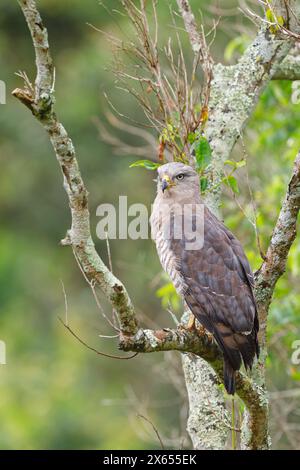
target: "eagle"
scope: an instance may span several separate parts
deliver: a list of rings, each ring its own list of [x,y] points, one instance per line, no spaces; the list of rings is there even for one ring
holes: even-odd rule
[[[214,338],[221,350],[224,358],[224,384],[227,392],[232,395],[236,392],[235,377],[243,362],[246,369],[251,369],[255,356],[259,356],[258,332],[259,326],[257,307],[253,291],[254,279],[250,266],[241,244],[231,232],[209,209],[203,202],[200,195],[199,176],[192,167],[179,162],[171,162],[158,167],[157,192],[150,219],[152,237],[155,242],[161,265],[170,277],[178,294],[182,297],[193,316]]]

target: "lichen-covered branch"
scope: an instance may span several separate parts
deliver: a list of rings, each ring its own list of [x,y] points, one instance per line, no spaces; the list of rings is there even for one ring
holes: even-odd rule
[[[194,15],[188,0],[177,0],[177,4],[184,23],[185,29],[189,37],[191,46],[194,53],[194,61],[200,61],[204,75],[203,93],[204,97],[203,108],[206,110],[208,106],[210,95],[210,89],[212,77],[212,71],[213,61],[206,40],[204,29],[202,24],[199,32],[198,26]]]
[[[235,144],[241,135],[246,124],[261,94],[269,82],[277,72],[291,50],[295,45],[295,41],[291,37],[282,35],[279,31],[272,32],[269,25],[262,21],[260,29],[255,37],[236,65],[228,66],[217,64],[213,65],[213,79],[211,84],[209,108],[209,119],[205,130],[213,151],[213,158],[214,164],[213,177],[214,181],[213,185],[215,189],[208,194],[207,202],[216,213],[220,205],[221,189],[216,183],[221,179],[224,161],[228,159]],[[277,15],[281,15],[291,28],[298,32],[300,26],[300,22],[294,19],[296,13],[300,16],[295,0],[287,1],[281,0],[272,3],[273,8]]]
[[[255,282],[256,298],[258,303],[260,314],[260,322],[262,331],[265,333],[268,310],[276,283],[285,271],[286,263],[289,251],[296,236],[297,220],[300,207],[300,151],[295,159],[292,176],[289,182],[287,190],[277,221],[273,231],[270,243],[266,254],[266,258],[261,267],[255,275]]]
[[[134,336],[130,336],[122,334],[120,339],[119,348],[125,351],[130,351],[148,353],[175,350],[185,352],[193,353],[212,363],[220,360],[222,365],[222,356],[220,350],[210,335],[204,334],[199,334],[194,330],[187,329],[180,325],[177,329],[163,329],[159,330],[143,329],[139,329]]]
[[[185,29],[189,37],[191,46],[194,53],[196,57],[199,57],[204,72],[207,78],[211,77],[212,60],[206,40],[204,30],[202,24],[199,31],[198,26],[188,0],[177,0],[177,4],[184,23]]]
[[[203,43],[202,38],[198,30],[198,27],[194,15],[192,11],[188,0],[176,0],[182,17],[184,22],[185,28],[189,36],[191,45],[194,53],[201,53],[203,58],[203,53],[201,52],[203,48]]]
[[[54,68],[48,45],[48,36],[46,28],[43,25],[41,17],[34,3],[26,0],[20,0],[19,2],[24,14],[26,21],[31,33],[35,51],[36,59],[36,65],[37,73],[35,85],[36,87],[35,93],[36,105],[42,105],[39,101],[41,99],[46,98],[52,88],[54,79]],[[45,92],[45,98],[43,95]]]
[[[53,147],[64,178],[64,185],[68,198],[72,216],[72,226],[62,244],[71,245],[78,260],[87,278],[92,282],[99,285],[115,310],[119,313],[123,333],[134,334],[137,330],[137,321],[134,314],[134,309],[124,285],[110,271],[103,262],[96,251],[90,232],[90,219],[88,205],[88,194],[81,176],[73,144],[65,129],[58,119],[54,111],[53,86],[54,79],[53,66],[49,48],[47,30],[44,26],[34,0],[21,0],[20,4],[30,31],[35,51],[37,74],[34,89],[30,89],[27,85],[24,89],[15,89],[12,94],[29,108],[42,125],[48,134]]]
[[[236,378],[237,393],[246,405],[243,415],[241,443],[241,448],[244,450],[267,450],[270,446],[269,430],[268,421],[269,417],[268,398],[265,388],[257,384],[253,379],[243,374],[239,373]]]
[[[253,110],[259,97],[267,84],[274,74],[278,64],[285,58],[291,46],[290,41],[273,37],[264,25],[257,36],[236,65],[228,66],[217,64],[213,67],[213,78],[211,86],[208,123],[206,129],[206,134],[213,150],[214,162],[213,178],[215,190],[209,194],[207,201],[216,211],[220,204],[221,191],[217,183],[222,177],[224,161],[228,159],[236,142],[241,135],[245,125]]]
[[[300,55],[288,55],[278,67],[275,72],[272,78],[274,80],[292,80],[290,81],[300,80]]]
[[[228,413],[224,407],[223,396],[218,393],[218,387],[223,381],[223,358],[220,350],[210,335],[197,333],[180,326],[176,329],[151,330],[139,329],[134,336],[121,335],[120,348],[125,351],[148,353],[176,350],[183,353],[183,363],[189,398],[190,407],[194,411],[189,415],[188,429],[196,449],[224,449],[224,443],[227,439],[228,431]],[[268,447],[268,405],[264,390],[249,377],[239,371],[236,378],[237,393],[246,405],[247,411],[247,418],[243,425],[244,447],[251,449],[260,449]],[[214,385],[208,392],[207,387],[207,381],[203,381],[199,384],[198,376],[200,367],[199,360],[203,364],[208,363],[211,369],[205,368],[203,373],[207,371],[211,375],[207,380]]]
[[[201,450],[224,450],[228,441],[228,436],[230,432],[230,415],[227,409],[224,405],[224,397],[220,385],[220,377],[208,363],[207,361],[194,354],[182,354],[182,363],[188,396],[189,406],[189,414],[187,424],[187,430],[192,441],[194,449]],[[222,359],[220,358],[219,364],[222,369]]]
[[[271,238],[265,259],[261,267],[255,274],[255,295],[258,307],[260,325],[259,340],[261,348],[261,355],[253,376],[254,380],[264,388],[265,372],[265,359],[267,354],[266,341],[266,333],[268,312],[272,297],[277,281],[283,274],[285,270],[288,254],[296,235],[297,222],[300,206],[300,151],[295,160],[292,175],[288,185],[285,197],[276,223]],[[267,415],[260,414],[254,422],[248,412],[245,413],[246,432],[243,435],[242,444],[244,448],[252,448],[253,440],[256,440],[259,432],[263,433],[263,429],[267,429]],[[255,432],[249,433],[252,425]]]

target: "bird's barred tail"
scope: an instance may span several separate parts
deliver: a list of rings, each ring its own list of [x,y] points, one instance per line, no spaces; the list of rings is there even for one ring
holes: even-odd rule
[[[251,369],[255,355],[259,356],[259,351],[257,339],[257,333],[255,327],[250,334],[246,335],[232,332],[225,335],[220,335],[222,338],[219,343],[223,351],[224,359],[224,382],[227,393],[234,395],[235,391],[235,380],[236,372],[240,369],[242,360],[246,369]]]
[[[259,327],[257,316],[254,319],[252,330],[248,333],[235,332],[230,326],[220,322],[213,323],[209,317],[201,312],[193,296],[188,292],[186,291],[185,300],[189,308],[201,324],[213,335],[223,354],[224,360],[224,384],[228,394],[234,395],[236,386],[235,379],[236,373],[240,368],[243,362],[246,369],[251,369],[255,356],[259,357],[259,348],[257,335]]]
[[[240,369],[242,360],[246,369],[251,369],[255,355],[259,356],[259,350],[257,338],[257,324],[255,321],[252,331],[248,334],[239,333],[235,332],[228,326],[220,323],[216,323],[213,334],[223,353],[224,361],[224,384],[228,394],[234,395],[235,391],[235,380],[236,372]]]

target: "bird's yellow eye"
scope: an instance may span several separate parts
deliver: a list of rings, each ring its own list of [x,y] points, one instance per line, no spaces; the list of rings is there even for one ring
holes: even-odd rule
[[[176,177],[177,180],[183,180],[184,178],[184,174],[180,173],[182,174],[178,174]]]

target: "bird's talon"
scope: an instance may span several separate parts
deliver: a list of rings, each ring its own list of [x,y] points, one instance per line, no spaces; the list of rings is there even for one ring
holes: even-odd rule
[[[213,340],[213,335],[206,330],[204,326],[200,324],[196,329],[198,334],[198,335],[203,337],[206,336],[211,343]]]
[[[212,342],[213,342],[214,338],[212,334],[207,332],[206,331],[206,335],[209,341]]]
[[[203,325],[200,324],[197,328],[196,328],[199,335],[200,336],[205,336],[207,335],[207,331],[206,330],[203,326]]]

